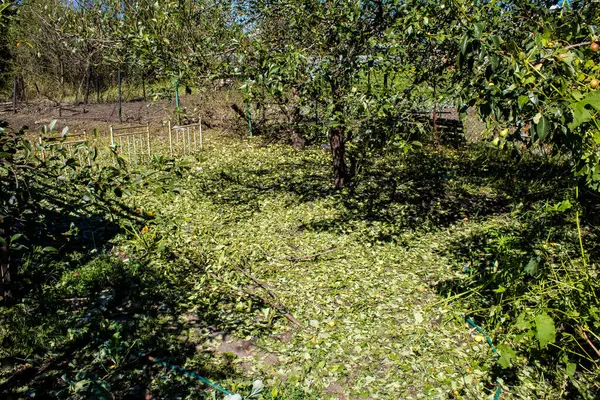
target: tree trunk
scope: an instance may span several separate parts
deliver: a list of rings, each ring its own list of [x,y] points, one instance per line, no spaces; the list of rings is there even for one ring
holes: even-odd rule
[[[144,102],[147,102],[146,88],[145,81],[145,77],[143,73],[141,76],[142,88],[143,92],[143,96]]]
[[[291,140],[293,145],[296,150],[304,150],[306,143],[306,141],[299,132],[299,125],[301,118],[301,111],[299,105],[300,98],[297,89],[293,89],[291,103],[292,101],[292,109],[290,115],[290,119],[288,122],[291,126]],[[264,118],[264,105],[263,107],[263,120]]]
[[[84,104],[88,105],[89,101],[89,97],[91,78],[91,72],[92,74],[91,68],[91,64],[90,66],[89,62],[86,70],[85,85],[84,100]]]
[[[59,61],[59,66],[61,94],[59,103],[63,104],[62,103],[66,93],[65,92],[65,76],[64,65],[63,61]]]
[[[17,109],[18,87],[18,82],[16,77],[14,78],[13,91],[13,113],[17,113]]]
[[[437,146],[439,145],[438,122],[437,101],[436,93],[437,87],[435,80],[433,84],[434,94],[434,104],[432,116],[433,128],[433,133],[434,145]]]
[[[434,105],[434,109],[432,114],[433,130],[433,135],[434,145],[437,146],[439,145],[439,141],[438,124],[438,114],[437,109]]]
[[[334,178],[334,186],[337,190],[343,188],[347,182],[347,170],[345,160],[344,128],[338,126],[332,129],[330,135],[330,144],[332,155]]]
[[[122,122],[122,103],[121,84],[121,70],[119,69],[117,73],[117,80],[118,100],[118,114],[119,122]]]
[[[293,147],[297,150],[302,150],[305,148],[306,144],[306,139],[301,136],[298,132],[296,126],[292,126],[291,129],[291,139]]]

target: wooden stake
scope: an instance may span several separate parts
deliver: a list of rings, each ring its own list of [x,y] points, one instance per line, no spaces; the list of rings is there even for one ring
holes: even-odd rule
[[[190,127],[188,127],[187,130],[188,147],[188,153],[192,154],[191,147],[190,130]]]
[[[129,162],[131,165],[131,137],[129,136],[127,136],[128,152],[128,156]]]
[[[197,146],[196,131],[196,127],[194,127],[196,126],[192,127],[194,143],[194,152],[197,152]]]
[[[146,130],[147,136],[147,142],[148,154],[150,160],[151,158],[151,151],[150,134],[149,123],[148,121]]]
[[[171,122],[169,119],[168,123],[169,135],[170,154],[171,157],[173,157],[173,143]]]
[[[42,160],[45,161],[45,154],[43,146],[43,140],[41,135],[39,138],[40,151],[41,151]]]
[[[109,128],[110,132],[111,142],[111,147],[115,148],[114,133],[113,128],[111,125]],[[114,161],[116,167],[117,164],[117,159],[115,157]]]
[[[136,134],[132,135],[133,143],[134,161],[137,166],[137,156],[136,139],[135,135]]]
[[[202,126],[201,117],[199,120],[199,126],[200,144],[200,149],[203,150],[203,137]]]

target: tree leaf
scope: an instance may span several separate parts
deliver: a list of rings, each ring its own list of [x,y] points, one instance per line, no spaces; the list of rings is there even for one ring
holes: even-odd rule
[[[553,319],[546,313],[544,313],[535,317],[536,337],[538,340],[542,349],[546,348],[548,344],[555,342],[556,338],[556,331]]]
[[[534,257],[532,257],[527,264],[524,269],[525,272],[530,275],[533,276],[537,273],[539,264],[538,260]]]
[[[544,116],[542,116],[539,121],[539,122],[536,126],[536,133],[539,140],[544,140],[547,136],[550,130],[549,123],[548,119]]]
[[[590,106],[599,111],[600,111],[600,92],[590,92],[580,101],[569,105],[573,111],[574,120],[568,125],[568,129],[574,129],[578,127],[584,123],[591,121],[592,117],[592,113],[590,111],[587,107]]]
[[[497,347],[500,352],[500,357],[498,361],[500,365],[504,368],[506,368],[510,367],[511,363],[512,360],[516,357],[516,353],[512,348],[505,344],[501,344]]]
[[[568,376],[573,377],[575,373],[577,365],[578,364],[572,363],[568,363],[566,367],[566,371]]]

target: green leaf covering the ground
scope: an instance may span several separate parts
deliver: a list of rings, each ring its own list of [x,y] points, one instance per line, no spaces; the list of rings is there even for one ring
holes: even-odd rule
[[[512,261],[520,274],[532,256],[517,246],[527,224],[514,210],[546,210],[546,198],[559,195],[555,190],[545,192],[545,178],[524,178],[523,185],[514,185],[513,174],[495,171],[493,165],[482,163],[477,151],[433,150],[426,148],[407,156],[395,154],[380,158],[353,188],[331,191],[329,154],[318,148],[298,152],[284,145],[261,146],[260,139],[237,141],[209,135],[208,150],[181,163],[180,175],[153,175],[118,201],[137,218],[119,217],[120,233],[87,255],[73,253],[57,264],[55,276],[22,305],[1,312],[0,339],[6,344],[1,357],[21,357],[32,366],[3,370],[0,386],[23,379],[21,390],[39,394],[50,384],[55,394],[67,397],[109,391],[118,395],[211,398],[207,385],[149,361],[145,354],[203,375],[232,391],[248,395],[257,379],[265,383],[263,397],[283,399],[329,398],[481,398],[494,395],[498,382],[505,396],[539,397],[554,391],[511,343],[509,319],[498,325],[490,301],[515,296],[516,284],[500,268]],[[546,313],[535,316],[536,337],[542,348],[560,339],[552,320]],[[463,318],[467,312],[479,320],[499,347],[500,359]],[[18,368],[40,368],[50,365],[31,382],[22,377],[10,378]],[[510,384],[496,380],[497,362],[519,378]],[[518,334],[532,326],[524,313],[517,322]],[[544,192],[543,196],[524,205],[522,199]],[[580,373],[569,364],[569,375]]]

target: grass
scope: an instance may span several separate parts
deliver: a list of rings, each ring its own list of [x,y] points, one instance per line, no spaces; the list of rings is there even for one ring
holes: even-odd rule
[[[486,322],[476,307],[494,305],[470,268],[489,268],[499,247],[525,240],[531,248],[560,241],[566,255],[579,247],[576,237],[564,236],[573,224],[558,217],[556,232],[531,228],[542,204],[562,201],[569,192],[568,176],[560,166],[527,161],[506,167],[480,149],[455,150],[426,148],[407,156],[389,155],[373,163],[356,186],[337,192],[330,189],[329,154],[318,148],[297,152],[284,145],[262,146],[260,138],[241,141],[211,134],[206,151],[193,158],[188,156],[168,180],[152,176],[111,205],[132,211],[132,217],[108,218],[119,226],[118,232],[84,254],[62,254],[54,278],[39,285],[21,304],[2,310],[0,391],[19,392],[24,396],[51,390],[58,397],[142,397],[149,393],[157,398],[211,398],[207,386],[148,361],[148,354],[205,375],[234,392],[249,393],[253,379],[264,380],[266,399],[407,398],[481,398],[494,396],[498,376],[505,398],[559,397],[560,385],[547,385],[535,366],[526,365],[511,378],[499,369],[495,357],[479,333],[465,323],[463,315],[470,307],[478,321]],[[485,327],[500,344],[505,340],[502,329],[490,323]],[[524,246],[513,244],[511,257],[530,257]],[[591,232],[585,244],[596,238]]]

